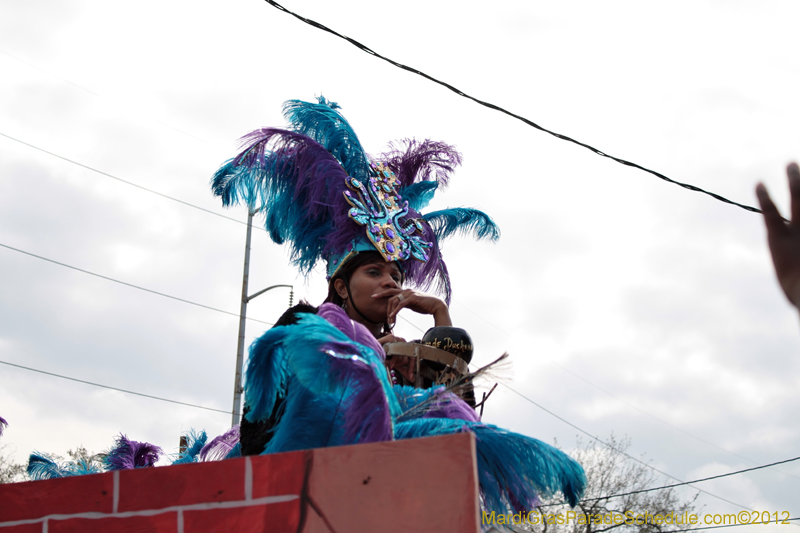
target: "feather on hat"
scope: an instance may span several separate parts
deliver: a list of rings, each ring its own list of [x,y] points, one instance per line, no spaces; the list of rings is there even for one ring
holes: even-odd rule
[[[218,170],[212,179],[212,191],[228,206],[245,203],[251,213],[264,212],[265,227],[274,243],[289,243],[292,262],[304,273],[310,272],[321,259],[327,261],[329,279],[353,255],[361,251],[376,250],[388,261],[401,261],[407,282],[420,289],[437,291],[449,303],[452,290],[438,241],[459,232],[493,240],[499,238],[499,230],[490,217],[477,209],[455,208],[420,215],[440,186],[446,186],[455,167],[461,163],[461,155],[451,146],[440,142],[405,140],[389,145],[389,150],[377,157],[378,165],[367,155],[353,129],[340,112],[338,104],[319,96],[317,104],[292,99],[284,104],[284,115],[290,124],[288,129],[266,128],[253,131],[241,138],[242,150]]]

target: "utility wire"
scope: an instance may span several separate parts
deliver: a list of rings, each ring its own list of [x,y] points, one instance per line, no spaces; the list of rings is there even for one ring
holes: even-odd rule
[[[473,101],[483,106],[515,118],[532,127],[562,140],[567,141],[587,149],[598,155],[612,160],[623,165],[639,169],[663,180],[689,190],[706,194],[722,202],[737,206],[750,212],[761,213],[758,208],[735,202],[715,193],[707,191],[699,187],[674,180],[661,173],[647,168],[630,161],[613,156],[589,145],[567,136],[547,129],[522,116],[516,114],[496,105],[469,95],[448,83],[439,80],[412,67],[407,66],[381,55],[359,42],[315,21],[306,18],[287,9],[273,0],[264,0],[270,5],[316,28],[334,35],[349,42],[363,51],[387,62],[399,68],[418,75],[444,87],[463,97]]]
[[[66,79],[51,73],[33,64],[18,57],[3,50],[0,50],[0,54],[1,53],[16,60],[52,77],[56,78],[74,87],[98,97],[100,97],[100,95],[86,88],[72,82]]]
[[[501,382],[502,385],[524,399],[547,413],[594,440],[606,446],[610,449],[650,469],[682,484],[693,483],[691,482],[686,482],[666,473],[639,459],[630,455],[582,429],[539,404],[506,384]],[[698,491],[742,509],[752,511],[754,510],[737,503],[736,503],[694,486],[690,485],[694,489]],[[557,504],[551,505],[544,505],[541,507],[549,507]]]
[[[397,316],[404,321],[410,325],[414,328],[423,333],[425,332],[425,331],[415,324],[406,318],[398,314]]]
[[[800,460],[800,456],[797,457],[768,464],[723,474],[700,479],[663,486],[633,491],[625,493],[615,494],[603,497],[581,500],[585,502],[596,501],[649,492],[657,490],[662,490],[690,484],[697,483],[722,478],[771,467],[782,464]]]
[[[230,415],[231,412],[203,406],[178,401],[141,393],[118,388],[83,380],[32,368],[4,361],[0,361],[0,363],[6,365],[68,380],[125,393],[167,402],[201,409],[223,413]]]
[[[89,166],[44,149],[11,136],[4,133],[0,132],[0,136],[2,136],[19,143],[44,153],[110,178],[139,189],[146,191],[182,204],[202,211],[240,224],[246,225],[248,223],[210,210],[142,186]],[[258,230],[267,231],[259,226],[255,226]]]
[[[722,528],[733,527],[737,527],[749,525],[766,525],[762,522],[755,522],[757,523],[719,525],[715,526],[700,527],[687,529],[677,530],[670,530],[670,533],[681,533],[702,530],[706,530]],[[781,523],[787,521],[795,521],[800,520],[800,517],[791,518],[780,520]]]
[[[239,314],[227,311],[170,295],[149,289],[112,278],[66,264],[13,247],[0,243],[1,247],[58,265],[103,279],[171,299],[203,308],[233,316],[239,317]],[[272,323],[252,318],[246,316],[246,319],[272,326]]]

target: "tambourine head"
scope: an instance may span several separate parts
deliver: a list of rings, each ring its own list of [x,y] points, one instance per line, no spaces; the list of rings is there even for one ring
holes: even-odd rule
[[[444,350],[453,354],[463,359],[466,363],[470,363],[473,353],[473,347],[471,338],[465,330],[460,328],[447,326],[437,326],[429,329],[422,338],[421,343],[430,346]]]

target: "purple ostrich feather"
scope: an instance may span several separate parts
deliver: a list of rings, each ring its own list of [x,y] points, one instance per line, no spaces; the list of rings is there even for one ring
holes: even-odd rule
[[[375,374],[375,369],[368,365],[344,360],[336,363],[342,373],[347,374],[347,381],[353,389],[344,418],[344,442],[349,443],[379,442],[393,439],[392,423],[385,392]],[[352,320],[342,308],[330,303],[319,306],[318,315],[329,322],[352,340],[369,348],[384,361],[386,353],[372,334],[363,325]]]
[[[346,188],[345,180],[347,174],[336,159],[321,145],[309,137],[291,131],[275,128],[263,128],[249,133],[239,139],[243,149],[235,160],[249,169],[268,165],[286,181],[282,184],[293,189],[293,199],[301,203],[311,218],[327,217],[332,197],[338,191],[342,204],[347,204],[342,194]]]
[[[440,142],[429,140],[418,141],[414,139],[405,139],[395,143],[390,143],[388,152],[383,153],[380,157],[394,172],[404,187],[423,181],[437,181],[440,187],[446,187],[455,169],[462,161],[462,156],[453,146]],[[451,292],[449,274],[443,259],[438,241],[430,225],[423,221],[423,239],[433,245],[429,253],[430,260],[423,262],[411,260],[404,263],[405,275],[409,283],[423,291],[432,290],[437,293],[445,295],[446,302],[450,304]],[[421,214],[413,210],[409,210],[409,218],[421,219]]]
[[[125,435],[121,434],[116,440],[115,445],[106,457],[105,462],[109,470],[120,470],[149,467],[153,467],[162,452],[161,448],[150,443],[133,441],[128,439]]]
[[[249,197],[260,194],[260,203],[270,206],[266,226],[273,240],[279,244],[286,240],[291,242],[291,260],[304,271],[310,272],[318,260],[342,251],[365,230],[347,216],[350,207],[344,196],[347,174],[335,157],[310,137],[291,131],[274,128],[264,128],[249,133],[240,139],[242,150],[233,160],[237,168],[247,170],[226,173],[214,182],[214,189],[223,199],[225,205],[236,202],[240,196]]]
[[[423,418],[438,418],[459,419],[474,422],[481,422],[480,418],[476,411],[460,398],[451,392],[442,390],[437,392],[436,397],[427,407]]]
[[[376,377],[374,368],[362,365],[350,369],[352,384],[358,388],[348,402],[351,407],[345,412],[344,421],[344,443],[364,443],[388,441],[393,439],[393,424],[385,391]]]
[[[389,143],[389,151],[382,153],[379,159],[392,169],[403,185],[407,186],[420,181],[437,180],[442,187],[446,187],[454,169],[462,163],[462,156],[453,146],[440,142],[428,140],[404,139],[395,143]]]
[[[223,434],[216,437],[204,446],[199,453],[200,462],[221,460],[226,458],[240,440],[240,426],[236,425]]]
[[[0,435],[1,437],[5,429],[8,425],[8,422],[2,417],[0,417]]]
[[[322,319],[337,329],[358,345],[340,340],[320,329],[320,338],[329,337],[314,350],[317,354],[323,354],[325,371],[331,383],[344,386],[343,399],[337,410],[340,414],[343,425],[343,434],[338,445],[392,440],[393,432],[393,422],[387,397],[388,377],[381,361],[386,357],[383,349],[371,333],[362,325],[351,320],[343,309],[333,304],[328,303],[320,306],[315,320]],[[363,352],[371,352],[375,357],[371,357]]]
[[[352,320],[342,308],[331,303],[325,303],[320,306],[317,314],[329,322],[352,340],[370,348],[385,360],[385,353],[382,347],[375,337],[363,325]]]
[[[376,372],[386,372],[381,363],[377,369],[364,359],[356,360],[344,354],[353,353],[352,346],[333,341],[320,346],[324,353],[337,352],[344,356],[332,356],[329,362],[329,372],[338,382],[346,385],[347,400],[339,405],[342,416],[344,429],[341,441],[337,445],[387,441],[393,439],[393,425],[386,393]]]

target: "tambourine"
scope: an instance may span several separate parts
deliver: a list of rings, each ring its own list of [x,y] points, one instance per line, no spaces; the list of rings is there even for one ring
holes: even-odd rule
[[[440,326],[429,329],[421,340],[408,343],[402,342],[388,343],[383,346],[387,356],[387,366],[394,371],[393,376],[399,384],[412,385],[418,388],[428,388],[435,385],[448,385],[469,373],[468,364],[472,358],[473,350],[472,341],[466,331],[460,328]]]

